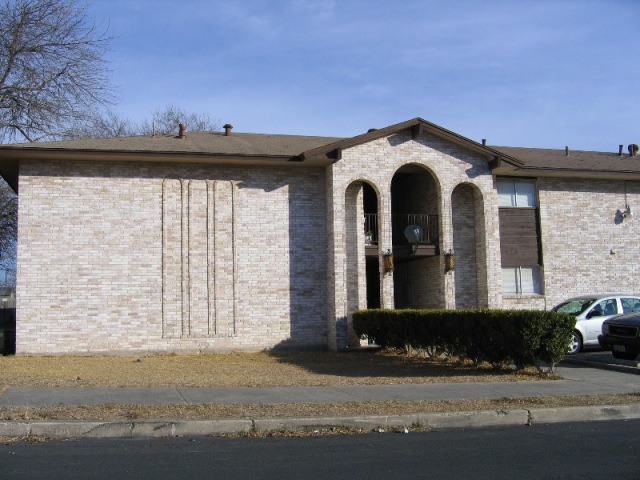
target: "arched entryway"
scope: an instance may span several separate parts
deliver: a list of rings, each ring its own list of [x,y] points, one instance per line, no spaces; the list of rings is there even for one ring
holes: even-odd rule
[[[431,172],[419,165],[410,164],[402,167],[394,174],[391,185],[392,233],[393,250],[395,267],[393,275],[394,281],[394,308],[440,308],[444,306],[443,280],[438,253],[440,221],[439,214],[440,202],[439,185]],[[414,241],[410,241],[405,234],[408,228],[413,229],[417,235]]]
[[[380,232],[378,218],[378,195],[372,186],[365,182],[363,186],[364,226],[365,238],[366,287],[366,304],[367,308],[380,308],[381,304],[380,267],[379,254],[379,238]]]
[[[379,241],[380,235],[380,224],[378,216],[379,206],[379,196],[374,186],[364,181],[354,181],[347,188],[345,194],[345,260],[344,269],[346,284],[346,302],[347,312],[369,308],[379,308],[381,304],[381,283]],[[345,328],[337,332],[337,340],[338,348],[360,344],[351,327],[351,320],[349,315]]]
[[[457,186],[453,191],[451,197],[453,240],[453,252],[455,256],[455,308],[482,308],[488,305],[486,261],[486,232],[485,227],[484,204],[481,191],[475,186],[466,182]]]

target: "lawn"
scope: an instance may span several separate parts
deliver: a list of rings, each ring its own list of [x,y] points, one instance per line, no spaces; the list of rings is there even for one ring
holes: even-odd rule
[[[240,353],[197,355],[158,355],[142,357],[87,356],[0,356],[0,389],[8,387],[163,387],[274,387],[278,386],[357,385],[455,382],[532,381],[542,378],[534,369],[517,372],[509,370],[497,372],[487,366],[479,367],[455,361],[432,360],[423,356],[411,356],[382,351],[367,351],[346,353],[326,352],[284,353]]]
[[[517,372],[508,370],[497,372],[488,367],[475,367],[467,363],[439,360],[380,351],[342,353],[326,352],[292,353],[241,353],[198,355],[159,355],[140,357],[85,356],[14,356],[0,357],[0,391],[10,387],[230,387],[238,386],[253,387],[398,384],[455,382],[535,381],[548,380],[548,376],[540,376],[534,369]],[[440,412],[574,406],[579,405],[606,405],[636,403],[640,398],[639,394],[560,397],[507,398],[492,400],[386,401],[376,402],[306,403],[266,405],[120,405],[21,407],[0,407],[0,420],[119,420],[142,419],[198,419],[321,416],[386,415],[422,412]]]

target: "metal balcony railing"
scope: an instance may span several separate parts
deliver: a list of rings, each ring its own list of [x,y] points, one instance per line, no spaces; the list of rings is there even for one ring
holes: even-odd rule
[[[404,231],[408,225],[416,225],[420,226],[423,232],[422,237],[419,239],[418,244],[439,244],[438,215],[418,214],[394,214],[392,217],[392,224],[393,234],[392,239],[393,245],[407,245],[408,242],[404,235]],[[373,245],[378,245],[378,237],[379,227],[377,214],[365,214],[365,220],[364,224],[365,234],[365,243]]]

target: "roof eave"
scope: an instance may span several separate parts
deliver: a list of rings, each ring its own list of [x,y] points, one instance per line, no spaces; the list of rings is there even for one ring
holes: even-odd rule
[[[640,172],[632,170],[591,170],[583,169],[548,167],[550,168],[540,167],[517,167],[502,165],[493,169],[493,174],[499,176],[541,177],[585,178],[586,179],[613,179],[640,180]]]
[[[48,149],[23,147],[10,149],[0,146],[0,163],[5,163],[5,159],[16,161],[31,159],[60,161],[65,160],[140,161],[144,162],[179,163],[222,164],[262,165],[283,166],[294,166],[299,165],[307,167],[325,166],[331,163],[329,159],[322,160],[321,158],[303,162],[296,162],[295,156],[287,155],[241,154],[233,154],[202,152],[172,152],[109,150],[77,149],[73,150],[52,148]]]

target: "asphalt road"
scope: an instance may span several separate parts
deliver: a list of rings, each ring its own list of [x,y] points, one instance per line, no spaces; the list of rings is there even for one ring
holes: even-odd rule
[[[30,444],[0,445],[0,479],[110,479],[114,478],[159,479],[193,478],[226,479],[309,479],[344,478],[389,479],[393,478],[484,479],[597,478],[640,479],[640,420],[630,420],[474,429],[431,432],[377,433],[343,436],[244,438],[189,437],[156,439],[87,439]]]

